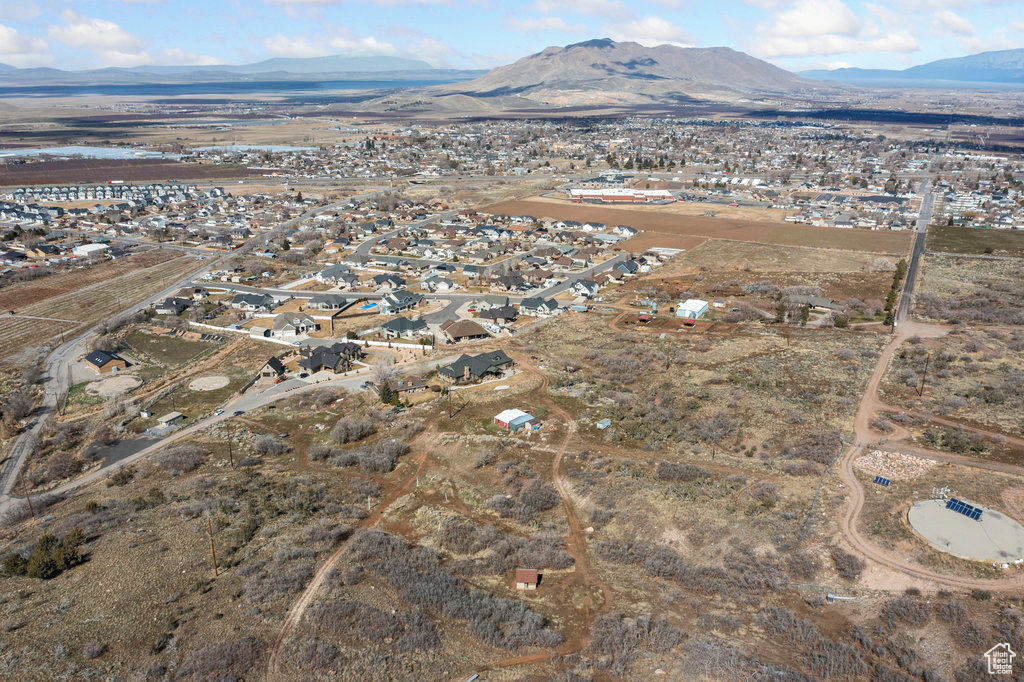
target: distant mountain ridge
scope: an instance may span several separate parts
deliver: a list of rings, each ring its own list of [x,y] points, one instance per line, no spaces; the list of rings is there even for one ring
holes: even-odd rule
[[[969,83],[1024,83],[1024,48],[985,52],[961,57],[943,59],[900,70],[846,68],[831,70],[817,70],[801,72],[801,76],[815,80],[830,80],[855,84],[888,81],[949,81]]]
[[[0,84],[119,84],[133,84],[149,82],[180,82],[184,81],[211,82],[261,78],[291,79],[330,76],[375,76],[386,75],[397,80],[430,78],[437,76],[439,80],[452,77],[472,78],[483,71],[447,69],[437,69],[425,61],[391,56],[365,57],[328,56],[308,58],[274,58],[251,64],[235,65],[146,65],[131,67],[112,67],[83,70],[65,70],[48,67],[19,68],[0,63]]]

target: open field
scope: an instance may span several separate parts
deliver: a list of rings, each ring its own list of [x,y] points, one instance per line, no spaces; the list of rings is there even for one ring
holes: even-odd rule
[[[17,307],[18,314],[68,320],[68,323],[17,317],[5,320],[0,332],[0,358],[8,362],[16,355],[25,357],[59,338],[62,329],[66,337],[71,337],[86,327],[107,318],[142,299],[157,293],[197,268],[199,262],[192,257],[182,256],[153,266],[132,270],[79,289],[66,289],[64,295],[50,296],[29,305]]]
[[[0,165],[0,186],[11,185],[42,185],[58,183],[104,183],[111,180],[123,180],[127,182],[165,182],[172,179],[181,181],[208,180],[231,178],[257,177],[262,174],[240,166],[187,163],[157,159],[104,160],[100,159],[71,159],[18,164],[6,163]]]
[[[1019,435],[1024,427],[1024,355],[1024,331],[1011,333],[982,329],[963,329],[942,338],[905,343],[895,353],[882,385],[886,402],[894,407],[943,417],[1008,435]],[[964,438],[936,444],[960,453],[992,456],[993,442]],[[914,424],[907,424],[920,434],[929,429],[941,434],[942,429],[924,423]]]
[[[401,415],[384,414],[370,393],[344,394],[321,388],[236,417],[47,509],[47,529],[60,537],[81,526],[88,560],[47,581],[9,576],[9,588],[31,592],[32,599],[0,603],[7,630],[4,641],[27,676],[52,669],[52,649],[63,644],[62,665],[133,677],[152,670],[173,677],[317,680],[355,675],[370,680],[466,679],[479,672],[486,679],[648,679],[697,679],[725,659],[738,676],[800,674],[812,679],[923,676],[925,668],[957,669],[976,657],[977,645],[955,639],[958,622],[976,622],[985,641],[998,636],[995,605],[944,593],[936,604],[913,595],[893,597],[857,586],[855,571],[830,546],[843,496],[833,471],[808,523],[805,518],[825,463],[838,453],[837,431],[846,431],[882,338],[866,332],[795,329],[791,345],[771,328],[738,325],[729,333],[665,338],[638,332],[608,334],[608,316],[589,313],[543,322],[505,344],[521,371],[505,392],[486,386],[456,392],[450,417],[446,399],[432,396]],[[496,427],[492,415],[513,405],[531,411],[543,424],[538,432],[511,434]],[[32,547],[43,527],[28,519],[0,530],[0,555]],[[538,568],[543,576],[536,591],[514,590],[513,572],[520,567]],[[823,604],[824,589],[858,597],[853,605]],[[213,577],[205,512],[209,514],[221,575]],[[63,616],[43,631],[27,627],[59,606]],[[227,367],[257,355],[250,346],[221,364]],[[908,607],[918,619],[909,633],[901,618]],[[863,641],[848,636],[855,624],[872,634]],[[232,442],[236,469],[228,467],[226,442]],[[613,421],[605,432],[593,426],[603,416]],[[114,570],[131,555],[133,571]],[[100,601],[108,617],[93,620]]]
[[[949,255],[927,254],[923,260],[924,267],[914,305],[914,313],[922,317],[948,322],[962,322],[988,324],[1024,325],[1024,259],[994,260],[975,258],[961,258]]]
[[[93,266],[71,269],[28,281],[11,284],[0,289],[0,310],[5,311],[13,309],[17,312],[24,306],[69,293],[141,268],[147,268],[180,256],[179,252],[170,250],[152,250],[134,254],[126,258],[103,262]]]
[[[928,229],[925,247],[930,250],[956,253],[989,254],[1000,256],[1011,256],[1024,257],[1024,232],[1020,231],[975,228],[941,225],[931,225]]]
[[[687,201],[674,201],[670,203],[658,204],[612,204],[605,207],[619,206],[624,209],[647,213],[663,213],[673,215],[704,217],[709,211],[716,213],[715,217],[760,222],[784,222],[785,216],[797,213],[795,209],[773,209],[750,206],[731,206],[727,203]],[[533,201],[555,204],[566,204],[573,205],[571,200],[552,192],[553,194],[529,199]],[[652,183],[644,181],[631,186],[642,189],[661,188],[657,185],[674,184],[677,190],[679,183]]]
[[[551,203],[532,200],[503,202],[479,209],[488,213],[512,215],[527,215],[584,221],[592,220],[602,222],[608,225],[625,224],[665,238],[665,243],[646,243],[652,240],[649,235],[637,235],[645,239],[644,246],[656,245],[674,247],[672,239],[679,235],[694,237],[707,237],[776,244],[843,249],[904,255],[910,247],[910,233],[901,233],[823,228],[805,225],[796,225],[689,216],[678,216],[620,208]],[[618,245],[625,250],[633,248],[629,240]]]
[[[131,350],[138,352],[148,359],[156,362],[168,368],[174,368],[184,364],[210,348],[211,344],[207,342],[185,340],[168,334],[157,334],[141,330],[137,330],[126,336],[125,342]]]

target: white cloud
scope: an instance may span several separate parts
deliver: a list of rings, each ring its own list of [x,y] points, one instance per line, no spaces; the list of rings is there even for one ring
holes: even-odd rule
[[[612,19],[623,19],[632,16],[624,3],[619,0],[535,0],[533,8],[538,11],[547,14],[570,12],[571,13],[586,15],[601,16]]]
[[[1024,33],[1024,21],[1015,21],[1010,24],[1010,28],[1014,31]]]
[[[909,31],[894,24],[895,17],[888,9],[879,6],[865,5],[868,12],[881,21],[886,28],[880,27],[875,21],[865,20],[855,14],[840,0],[796,0],[769,14],[769,19],[757,25],[748,48],[751,53],[764,58],[810,56],[823,56],[848,53],[881,52],[908,53],[919,49],[917,41]]]
[[[935,14],[935,25],[939,29],[957,36],[967,37],[974,35],[974,29],[971,23],[965,18],[947,9],[948,10],[942,10]]]
[[[909,32],[904,31],[873,39],[834,35],[825,35],[806,38],[775,38],[761,39],[754,49],[757,55],[765,58],[782,57],[812,56],[872,52],[913,52],[919,49],[917,41]]]
[[[507,24],[514,30],[523,33],[532,33],[544,31],[555,31],[571,33],[582,33],[586,32],[586,27],[580,24],[570,25],[561,17],[553,16],[547,16],[543,17],[518,19],[512,18],[507,19]]]
[[[62,26],[53,25],[49,26],[49,34],[51,38],[68,46],[93,51],[108,51],[126,55],[143,53],[145,49],[143,42],[136,36],[126,31],[112,21],[80,15],[69,9],[61,13]]]
[[[12,27],[0,24],[0,61],[9,65],[19,67],[46,65],[52,61],[52,56],[49,51],[49,47],[45,40],[37,37],[24,35]]]
[[[278,34],[265,40],[264,45],[270,54],[280,57],[316,57],[342,54],[348,56],[370,56],[395,55],[399,52],[393,44],[381,41],[371,36],[359,36],[348,34],[327,38],[318,37],[312,38],[300,36],[291,37]]]
[[[617,41],[629,41],[636,42],[649,47],[664,44],[670,44],[682,47],[690,47],[694,44],[684,29],[661,17],[655,16],[646,16],[634,20],[603,27],[602,32]]]
[[[799,0],[789,8],[774,14],[774,20],[770,30],[773,35],[786,38],[828,35],[854,35],[862,28],[863,22],[840,0]]]

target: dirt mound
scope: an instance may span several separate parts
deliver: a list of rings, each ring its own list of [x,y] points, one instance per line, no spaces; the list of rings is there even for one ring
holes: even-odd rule
[[[228,385],[229,379],[224,376],[209,376],[196,379],[189,384],[189,389],[195,391],[210,391],[218,389]]]

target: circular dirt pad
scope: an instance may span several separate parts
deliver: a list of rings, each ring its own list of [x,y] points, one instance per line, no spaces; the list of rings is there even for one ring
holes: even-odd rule
[[[995,510],[964,500],[968,504],[982,510],[980,518],[976,520],[946,507],[946,501],[928,500],[913,504],[908,513],[908,520],[913,529],[935,548],[958,557],[972,560],[1001,563],[1010,563],[1019,558],[1024,558],[1024,526]]]
[[[189,389],[196,391],[210,391],[225,387],[229,382],[229,378],[222,376],[210,376],[196,379],[189,384]]]
[[[91,382],[86,388],[86,393],[106,398],[119,396],[140,386],[143,382],[139,377],[132,375],[117,375]]]

